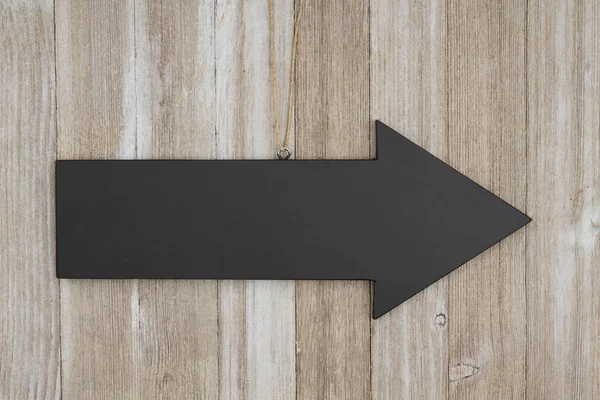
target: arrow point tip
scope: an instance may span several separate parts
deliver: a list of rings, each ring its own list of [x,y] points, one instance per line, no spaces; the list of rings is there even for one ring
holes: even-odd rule
[[[515,207],[507,203],[506,204],[512,209],[514,217],[513,218],[514,223],[510,224],[507,220],[506,222],[510,225],[508,235],[509,235],[524,227],[532,221],[532,218],[527,215],[519,210]]]

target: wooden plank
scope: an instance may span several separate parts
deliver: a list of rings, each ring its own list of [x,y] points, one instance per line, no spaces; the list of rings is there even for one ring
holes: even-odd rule
[[[416,2],[407,0],[399,2],[387,1],[371,1],[371,118],[381,120],[443,160],[447,160],[446,28],[446,1]],[[446,290],[447,278],[444,278],[379,319],[372,322],[372,365],[373,399],[447,399],[448,358],[447,347],[447,305]]]
[[[449,161],[453,166],[521,210],[526,210],[526,75],[525,62],[526,16],[525,1],[471,1],[453,0],[448,3],[448,29]],[[473,399],[493,398],[516,399],[525,397],[526,319],[525,312],[525,231],[519,231],[450,275],[448,290],[449,328],[449,399]]]
[[[136,74],[137,158],[210,159],[215,157],[215,114],[214,5],[213,1],[158,1],[136,0]],[[213,281],[145,280],[139,282],[140,354],[141,399],[168,398],[190,398],[217,399],[219,391],[218,364],[217,283]]]
[[[133,1],[108,0],[86,3],[70,0],[57,0],[56,7],[57,74],[57,112],[58,124],[57,155],[58,159],[83,158],[135,158],[135,86]],[[136,398],[139,394],[138,376],[139,364],[138,302],[137,281],[74,281],[62,280],[61,285],[61,315],[63,399]]]
[[[295,399],[295,356],[294,283],[289,281],[219,281],[219,304],[220,364],[221,399]],[[275,158],[276,143],[269,57],[269,16],[268,1],[256,2],[232,1],[218,1],[216,5],[216,119],[217,157],[227,159]],[[294,17],[293,0],[275,1],[275,46],[280,124],[285,124]],[[289,148],[293,149],[294,135],[292,129]]]
[[[296,76],[297,93],[296,112],[296,157],[304,159],[317,158],[359,158],[366,159],[370,157],[369,85],[369,6],[366,0],[337,1],[305,1],[300,32]],[[362,399],[370,398],[370,294],[368,281],[300,281],[296,283],[297,353],[297,399],[331,398]]]
[[[53,178],[56,131],[55,126],[55,102],[54,25],[52,1],[5,1],[0,7],[0,95],[3,99],[0,103],[0,277],[0,392],[0,399],[55,399],[60,397],[60,374],[59,351],[60,341],[59,312],[59,285],[55,277],[54,248]]]
[[[596,1],[566,2],[547,2],[533,0],[529,2],[528,21],[528,123],[529,129],[527,206],[534,220],[529,229],[527,250],[528,270],[527,279],[528,321],[527,398],[532,399],[600,399],[600,303],[597,296],[600,290],[600,134],[600,9]]]

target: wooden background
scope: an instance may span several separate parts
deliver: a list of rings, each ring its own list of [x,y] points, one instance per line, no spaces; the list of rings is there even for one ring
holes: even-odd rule
[[[57,281],[54,270],[54,160],[77,158],[274,158],[275,143],[268,59],[268,0],[0,0],[0,399],[261,399],[600,399],[600,7],[595,0],[304,0],[297,64],[295,113],[292,146],[295,158],[371,158],[374,148],[373,119],[380,119],[533,217],[533,223],[375,322],[370,319],[370,286],[368,282],[212,281]],[[286,100],[295,0],[277,0],[275,25],[280,99]]]

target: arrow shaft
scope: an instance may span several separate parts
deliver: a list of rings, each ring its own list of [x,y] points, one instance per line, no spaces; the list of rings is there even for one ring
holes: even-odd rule
[[[58,273],[62,277],[128,278],[277,279],[366,279],[372,277],[367,267],[373,250],[366,242],[368,218],[359,208],[368,207],[369,193],[362,190],[369,182],[366,175],[377,161],[305,162],[241,161],[58,161],[57,168]]]

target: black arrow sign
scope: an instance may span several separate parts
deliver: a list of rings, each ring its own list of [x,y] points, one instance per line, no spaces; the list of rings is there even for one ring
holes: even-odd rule
[[[58,278],[161,278],[194,279],[367,279],[375,281],[373,316],[377,318],[529,222],[530,218],[478,185],[382,123],[376,122],[377,159],[346,161],[216,161],[212,160],[82,161],[56,161],[57,272]]]

